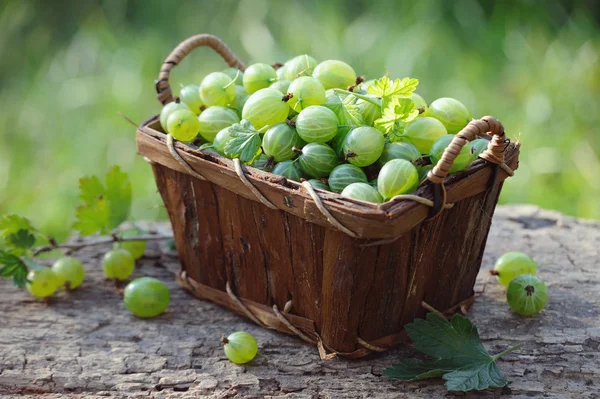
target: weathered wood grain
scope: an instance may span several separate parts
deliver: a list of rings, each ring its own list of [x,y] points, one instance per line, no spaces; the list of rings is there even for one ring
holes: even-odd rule
[[[6,280],[0,280],[2,324],[0,328],[0,398],[68,399],[133,398],[284,398],[293,399],[348,398],[449,398],[457,395],[446,392],[441,379],[406,383],[390,380],[381,375],[382,370],[402,357],[416,355],[409,347],[401,346],[386,353],[353,360],[339,358],[320,362],[315,348],[292,336],[261,328],[221,306],[192,297],[173,280],[173,273],[181,268],[180,259],[159,252],[157,246],[150,245],[133,276],[154,276],[164,281],[171,290],[171,304],[168,312],[155,319],[145,320],[135,318],[124,307],[121,298],[103,278],[100,260],[107,248],[91,248],[78,254],[86,270],[86,278],[82,286],[68,295],[62,292],[48,305],[38,302]],[[538,315],[528,318],[516,315],[507,308],[504,288],[492,280],[469,314],[489,351],[495,353],[521,342],[525,347],[499,361],[498,366],[511,383],[503,389],[459,395],[468,398],[599,398],[600,391],[600,224],[571,218],[533,207],[499,206],[495,214],[476,289],[480,290],[488,270],[501,254],[509,250],[525,251],[532,255],[539,265],[538,275],[546,281],[549,294],[548,306]],[[226,361],[219,339],[221,335],[241,330],[248,331],[258,340],[260,356],[243,367]]]

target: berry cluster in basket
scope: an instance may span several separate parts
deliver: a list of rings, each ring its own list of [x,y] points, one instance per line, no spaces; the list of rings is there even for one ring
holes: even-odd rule
[[[233,68],[208,74],[199,85],[191,84],[183,87],[177,100],[166,105],[160,113],[160,126],[177,140],[193,143],[231,159],[238,158],[245,164],[297,181],[308,179],[314,188],[340,193],[346,197],[376,203],[415,191],[420,183],[439,160],[452,139],[472,118],[470,111],[458,100],[451,98],[440,98],[429,104],[415,92],[419,80],[410,78],[392,80],[386,76],[376,80],[364,81],[349,64],[336,60],[318,61],[307,55],[300,55],[283,64],[270,65],[259,63],[251,65],[243,72]],[[465,146],[455,160],[450,172],[460,171],[469,166],[488,145],[487,139],[478,139]]]

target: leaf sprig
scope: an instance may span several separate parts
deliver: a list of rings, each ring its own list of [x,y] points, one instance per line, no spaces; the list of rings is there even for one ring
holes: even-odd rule
[[[382,372],[389,378],[410,381],[438,377],[442,377],[448,390],[457,391],[483,390],[489,388],[500,388],[505,386],[508,382],[495,363],[497,359],[523,346],[518,345],[495,355],[490,355],[481,342],[477,329],[468,318],[458,315],[454,315],[450,322],[435,313],[428,313],[425,320],[419,318],[405,326],[408,336],[413,340],[415,349],[429,356],[432,360],[403,359]]]
[[[412,100],[408,98],[398,97],[393,97],[386,108],[383,108],[382,117],[375,121],[375,126],[383,132],[386,133],[392,142],[397,141],[397,137],[403,133],[407,123],[411,122],[418,117],[419,111]]]
[[[95,245],[105,245],[113,242],[162,240],[171,239],[170,235],[153,234],[122,237],[115,229],[121,225],[128,217],[132,200],[130,180],[126,172],[121,171],[119,167],[115,166],[107,173],[104,184],[97,176],[85,177],[80,180],[80,198],[83,204],[76,209],[77,221],[74,226],[84,235],[89,235],[98,232],[105,233],[109,237],[101,237],[83,242],[60,244],[50,237],[44,235],[37,230],[27,218],[12,214],[0,216],[0,277],[13,279],[14,284],[22,288],[27,282],[28,272],[42,267],[34,258],[43,253],[60,249],[72,253],[83,248]],[[40,241],[47,241],[48,245],[41,246],[34,248],[35,244]]]
[[[262,139],[260,135],[261,132],[256,130],[250,121],[244,119],[239,123],[235,124],[230,127],[231,138],[225,146],[225,156],[232,158],[239,158],[242,163],[251,163],[258,157],[259,157],[262,151],[261,147]]]
[[[366,89],[368,93],[382,99],[382,108],[387,107],[388,103],[397,97],[409,97],[415,90],[419,83],[418,79],[411,78],[407,78],[392,80],[385,76],[374,81],[375,82]]]
[[[28,269],[26,262],[22,257],[34,246],[38,232],[27,218],[12,214],[8,214],[0,218],[0,239],[2,243],[0,251],[0,277],[8,278],[12,278],[15,285],[21,287],[25,286]]]
[[[121,171],[119,166],[115,166],[108,172],[104,185],[97,176],[80,178],[80,198],[83,204],[77,208],[76,213],[77,220],[73,227],[85,236],[97,233],[107,234],[126,220],[131,208],[132,198],[132,189],[130,180],[126,172]]]
[[[384,76],[367,87],[367,94],[338,89],[333,90],[339,96],[344,95],[346,96],[341,104],[343,112],[351,116],[359,115],[355,118],[350,118],[357,126],[365,125],[366,121],[364,115],[361,115],[357,103],[348,99],[359,99],[368,102],[381,110],[381,117],[374,121],[374,126],[387,135],[391,142],[398,141],[403,133],[407,124],[417,118],[419,114],[419,110],[413,101],[409,98],[413,93],[418,85],[419,81],[413,78],[406,78],[393,80],[386,76]]]

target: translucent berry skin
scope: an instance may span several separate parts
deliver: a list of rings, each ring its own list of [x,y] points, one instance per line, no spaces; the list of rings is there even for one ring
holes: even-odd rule
[[[337,60],[326,60],[317,65],[314,69],[313,76],[321,82],[326,90],[328,89],[335,88],[345,89],[356,83],[356,74],[353,68],[345,62]]]
[[[277,164],[273,169],[271,173],[281,176],[285,177],[288,179],[293,180],[299,182],[303,176],[303,174],[299,166],[297,161],[287,160],[289,161],[284,161]]]
[[[447,136],[447,131],[445,127],[441,122],[434,118],[428,117],[419,117],[407,125],[403,134],[400,140],[414,145],[421,154],[428,154],[436,141],[442,137]]]
[[[397,195],[411,193],[416,190],[419,182],[418,172],[415,166],[408,161],[401,159],[393,159],[385,164],[382,168],[377,179],[378,181],[378,191],[386,201]]]
[[[165,311],[170,302],[170,294],[168,289],[165,284],[156,278],[148,277],[142,277],[134,280],[127,285],[124,291],[124,302],[129,311],[136,316],[142,318],[149,318],[157,316]]]
[[[242,112],[242,119],[246,119],[250,121],[255,128],[259,130],[267,126],[271,127],[278,123],[285,122],[289,112],[289,108],[284,100],[281,92],[275,89],[269,88],[265,88],[257,91],[250,96],[244,105]]]
[[[85,271],[83,265],[78,259],[69,256],[65,256],[58,259],[52,266],[52,270],[56,276],[58,285],[61,286],[67,285],[69,289],[74,289],[80,285],[84,281]]]
[[[316,59],[306,54],[304,54],[295,57],[288,61],[286,63],[282,68],[284,68],[284,78],[291,81],[301,76],[310,76],[317,63]]]
[[[382,166],[389,161],[393,159],[404,159],[409,161],[414,164],[421,157],[420,153],[415,146],[409,143],[403,142],[396,142],[392,143],[386,144],[379,160],[379,165]]]
[[[249,66],[246,70],[243,77],[243,86],[250,95],[257,91],[268,87],[277,80],[277,74],[273,67],[267,64],[261,63],[257,63]]]
[[[297,159],[301,170],[307,175],[314,178],[324,177],[328,176],[331,172],[339,163],[337,155],[333,149],[326,144],[316,142],[305,145],[302,149],[302,152]]]
[[[287,94],[291,81],[284,79],[275,82],[268,87],[275,89],[279,91],[283,94]]]
[[[167,126],[167,122],[168,118],[174,111],[182,109],[187,109],[189,110],[188,106],[183,103],[171,102],[163,107],[160,114],[160,124],[163,129],[163,131],[168,133]]]
[[[191,141],[197,137],[200,127],[200,125],[196,115],[191,110],[187,109],[178,109],[170,114],[167,120],[167,132],[171,134],[176,140],[187,142]]]
[[[212,149],[216,152],[222,155],[224,155],[225,150],[225,146],[227,143],[231,138],[231,134],[230,127],[227,127],[218,132],[213,142],[213,144]]]
[[[141,240],[139,241],[126,241],[116,242],[112,247],[116,249],[121,248],[127,250],[134,258],[136,260],[140,258],[144,255],[146,247],[146,241]],[[123,238],[136,237],[144,234],[145,232],[140,229],[136,228],[129,228],[131,229],[126,229],[120,232],[119,236]]]
[[[471,141],[469,144],[474,158],[475,161],[483,151],[487,150],[488,146],[490,142],[485,139],[482,138]]]
[[[269,158],[266,154],[262,153],[250,166],[251,166],[257,169],[268,172],[272,172],[275,166],[269,163]]]
[[[125,280],[132,274],[135,268],[135,261],[132,255],[126,249],[113,249],[105,254],[102,261],[103,271],[108,279]]]
[[[202,111],[205,106],[204,102],[200,99],[200,90],[199,85],[190,84],[183,87],[180,92],[180,98],[182,103],[183,103],[191,110],[198,116]]]
[[[293,80],[288,89],[288,91],[292,96],[288,102],[289,107],[296,112],[300,112],[310,106],[323,104],[326,100],[326,93],[322,84],[315,78],[307,76],[303,76],[294,80]]]
[[[303,147],[304,143],[296,131],[296,129],[284,123],[278,123],[267,130],[263,137],[262,146],[264,153],[268,156],[273,158],[275,162],[279,162],[292,159],[297,155],[293,150],[294,147],[299,148]]]
[[[230,67],[231,68],[227,68],[222,71],[224,73],[232,79],[232,80],[235,79],[235,85],[243,85],[243,79],[244,73],[236,68]]]
[[[277,69],[276,70],[276,74],[278,79],[281,80],[288,80],[286,77],[286,65],[283,65]],[[289,80],[290,82],[292,81],[290,80]]]
[[[32,295],[39,298],[45,298],[55,293],[60,283],[60,281],[51,269],[47,267],[38,268],[40,269],[28,271],[26,288],[29,292]]]
[[[220,106],[215,106],[207,109],[198,116],[198,120],[200,123],[200,127],[199,134],[205,139],[210,142],[213,142],[218,132],[227,127],[229,127],[233,124],[240,122],[240,118],[234,110]]]
[[[537,266],[534,260],[528,255],[522,252],[507,252],[500,257],[496,262],[492,274],[496,276],[499,282],[504,286],[508,286],[512,279],[520,275],[527,274],[535,275],[537,271]]]
[[[351,198],[367,202],[378,203],[383,202],[383,198],[375,188],[371,185],[367,183],[357,182],[358,183],[353,183],[345,187],[341,194],[342,196]]]
[[[237,115],[241,118],[243,108],[250,95],[246,91],[244,87],[239,85],[235,86],[236,93],[235,98],[228,107],[234,110]]]
[[[316,179],[311,179],[307,181],[311,184],[311,186],[316,189],[321,189],[327,191],[331,191],[330,187],[326,184],[321,181],[322,180]]]
[[[425,111],[427,108],[427,104],[424,98],[418,94],[413,92],[409,98],[414,102],[416,108],[423,108]]]
[[[385,144],[385,139],[382,133],[378,130],[372,127],[365,126],[361,126],[350,131],[344,140],[343,149],[344,154],[348,161],[355,166],[362,167],[368,166],[376,162],[380,157],[383,152]]]
[[[328,108],[321,106],[311,106],[301,111],[296,120],[296,129],[299,136],[306,142],[320,142],[324,143],[333,139],[338,133],[338,118],[336,114]]]
[[[216,106],[225,106],[231,103],[234,99],[236,94],[235,85],[230,77],[226,74],[222,72],[213,72],[204,78],[199,88],[200,97],[207,107]]]
[[[258,346],[256,341],[252,335],[246,332],[241,331],[230,334],[227,338],[223,339],[225,356],[231,361],[237,364],[243,364],[252,361],[258,352]]]
[[[449,171],[451,174],[465,169],[473,162],[473,156],[471,152],[471,148],[467,145],[465,145],[456,157]],[[435,142],[432,146],[429,153],[432,164],[437,164],[441,158],[445,150],[456,136],[452,135],[446,135],[435,141]]]
[[[426,178],[429,171],[433,169],[433,165],[425,165],[421,166],[417,166],[417,170],[419,174],[419,182],[421,182]]]
[[[335,167],[331,172],[328,179],[328,183],[331,191],[337,192],[341,192],[350,184],[359,182],[366,183],[368,182],[366,175],[362,169],[352,164],[343,164]]]
[[[507,290],[507,301],[510,307],[514,312],[524,316],[531,316],[539,312],[545,307],[547,300],[547,290],[544,281],[532,274],[523,274],[513,279],[509,284]]]
[[[440,98],[431,103],[424,115],[438,119],[446,128],[449,134],[456,134],[461,130],[472,120],[472,116],[470,112],[463,103],[453,98]]]

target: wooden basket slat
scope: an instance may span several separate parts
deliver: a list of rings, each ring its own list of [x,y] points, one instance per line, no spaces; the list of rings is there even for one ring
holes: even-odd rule
[[[353,231],[365,238],[394,238],[409,230],[428,217],[430,207],[410,201],[377,205],[370,204],[358,205],[359,201],[352,201],[342,198],[335,194],[321,194],[333,215]],[[281,179],[252,168],[248,168],[248,179],[262,192],[264,196],[281,209],[325,227],[330,227],[329,222],[318,209],[311,198],[294,182],[287,182],[294,189],[280,185]],[[178,143],[177,148],[183,158],[196,170],[201,170],[207,179],[253,201],[258,201],[254,195],[241,181],[233,170],[231,161],[213,154],[197,153],[185,145]],[[486,190],[494,172],[488,165],[481,161],[476,163],[461,174],[457,174],[451,178],[446,186],[448,193],[448,202],[455,202]],[[142,126],[138,131],[137,140],[139,153],[148,157],[156,162],[183,173],[187,173],[166,149],[164,134],[148,126]],[[506,163],[515,170],[518,165],[518,149],[512,146],[506,150]],[[428,186],[420,189],[417,193],[426,198],[432,198]],[[497,176],[497,181],[503,181],[508,175],[501,169]],[[149,125],[156,127],[156,121]]]
[[[328,288],[322,284],[323,275],[324,229],[301,219],[290,215],[286,215],[290,233],[290,245],[286,249],[291,252],[294,289],[290,296],[293,301],[293,312],[314,321],[318,325],[322,317],[321,291]]]
[[[423,220],[430,208],[409,201],[365,207],[357,213],[358,202],[348,202],[334,194],[323,195],[326,206],[347,225],[372,238],[388,238],[391,232],[404,231],[393,243],[365,247],[369,240],[353,238],[331,227],[314,205],[314,201],[293,182],[288,188],[280,186],[278,177],[275,182],[258,178],[263,172],[248,168],[248,177],[264,195],[281,208],[269,209],[259,202],[222,159],[205,160],[213,155],[191,153],[185,146],[177,149],[194,169],[206,176],[211,181],[201,181],[189,175],[170,155],[159,133],[149,133],[141,129],[138,133],[139,152],[151,158],[158,187],[170,217],[183,268],[191,279],[203,287],[203,296],[244,314],[224,293],[227,280],[238,297],[250,304],[270,326],[289,333],[289,328],[267,313],[274,303],[283,311],[287,300],[292,300],[291,318],[305,330],[319,333],[326,347],[341,352],[353,352],[356,357],[369,353],[356,342],[359,338],[384,345],[398,344],[403,325],[427,313],[420,304],[423,300],[438,309],[445,309],[470,297],[481,260],[491,220],[505,173],[500,171],[495,185],[491,187],[493,167],[483,163],[471,167],[466,173],[453,175],[447,181],[448,201],[456,204],[431,220]],[[507,161],[514,169],[518,164],[518,148],[511,148]],[[295,207],[287,208],[290,200]]]
[[[232,192],[224,188],[216,186],[215,191],[219,200],[218,205],[219,210],[218,214],[223,238],[224,257],[229,264],[228,273],[228,278],[235,292],[240,296],[259,303],[271,304],[268,292],[267,274],[265,268],[265,258],[256,231],[257,227],[254,220],[251,201],[240,201],[238,196]]]
[[[321,334],[325,343],[336,343],[336,350],[344,352],[350,352],[356,348],[356,333],[361,315],[368,292],[369,282],[373,275],[370,262],[375,258],[378,250],[377,246],[361,247],[356,245],[356,240],[341,232],[328,229],[325,234],[325,240],[324,247],[328,249],[323,252],[323,271],[322,311]]]
[[[364,339],[368,341],[400,331],[400,320],[402,313],[402,306],[407,295],[406,291],[410,268],[404,267],[398,267],[408,256],[413,233],[411,232],[405,234],[392,244],[379,246],[376,260],[373,271],[374,277],[371,284],[363,312],[363,316],[358,329],[359,335]]]
[[[192,178],[192,183],[190,187],[193,190],[196,203],[197,227],[199,242],[196,248],[195,259],[201,266],[204,276],[195,277],[197,272],[190,269],[190,276],[197,281],[215,288],[225,290],[227,279],[225,264],[225,255],[223,247],[223,233],[219,221],[219,199],[215,190],[215,186],[211,183],[206,181],[202,181]],[[212,265],[208,269],[206,265]]]
[[[273,303],[277,305],[280,310],[284,308],[287,301],[291,299],[294,288],[295,282],[293,270],[290,235],[287,218],[286,214],[277,210],[272,210],[265,207],[261,204],[252,201],[253,215],[257,229],[255,232],[260,242],[260,246],[264,253],[264,258],[267,275],[267,289]]]
[[[189,175],[179,173],[170,169],[154,167],[154,173],[157,184],[168,214],[174,228],[174,237],[182,262],[184,268],[190,271],[192,278],[201,283],[206,283],[204,276],[200,272],[200,263],[192,248],[189,244],[193,238],[190,234],[190,230],[193,226],[186,220],[190,216],[188,211],[190,200],[190,183],[192,179]]]

